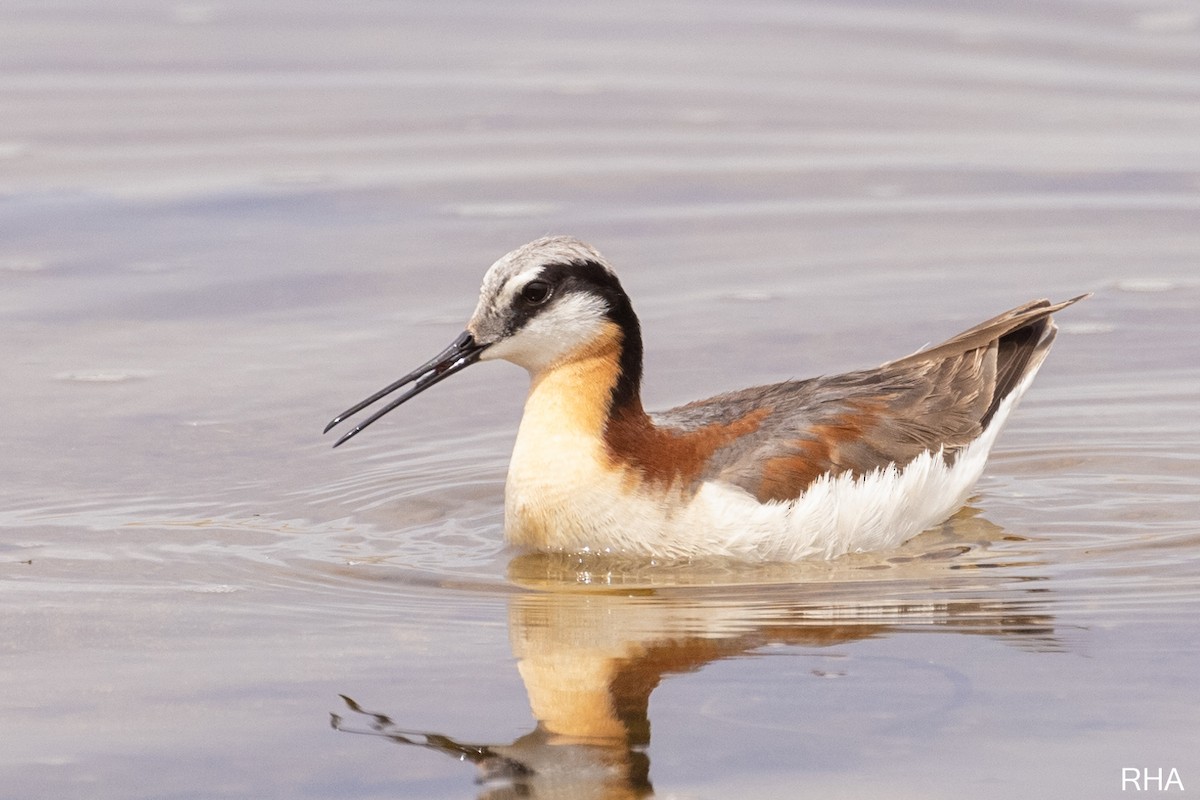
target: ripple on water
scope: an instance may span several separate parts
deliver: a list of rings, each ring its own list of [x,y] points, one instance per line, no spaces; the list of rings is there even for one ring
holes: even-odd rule
[[[764,617],[801,625],[832,616],[860,625],[1001,625],[1010,611],[1124,613],[1147,604],[1197,598],[1194,576],[1198,537],[1194,521],[1194,486],[1200,483],[1200,441],[1189,423],[1194,375],[1180,372],[1174,379],[1143,386],[1088,386],[1047,390],[1019,417],[1026,434],[1003,438],[973,508],[889,553],[852,555],[834,562],[759,565],[699,560],[669,563],[604,556],[515,556],[502,542],[503,481],[510,431],[497,429],[447,445],[437,436],[407,443],[402,454],[381,446],[363,448],[347,476],[309,484],[266,506],[234,491],[223,498],[147,497],[97,493],[84,500],[17,506],[0,514],[0,526],[24,531],[9,558],[52,566],[46,574],[107,587],[124,581],[199,595],[252,592],[277,613],[395,614],[398,605],[487,605],[516,594],[624,596],[672,606],[679,613],[703,607],[696,627],[758,625]],[[1130,430],[1124,422],[1134,411],[1152,422]],[[65,528],[92,532],[86,537],[62,537]],[[262,509],[287,508],[287,515]]]
[[[4,258],[0,258],[0,272],[19,273],[36,273],[44,271],[48,268],[48,262],[42,259],[31,257],[8,257]]]
[[[76,383],[91,383],[98,384],[121,383],[145,379],[155,376],[156,372],[152,370],[119,368],[110,368],[106,369],[89,369],[61,372],[54,375],[54,380]]]
[[[1168,292],[1177,288],[1178,284],[1169,280],[1141,277],[1117,280],[1113,284],[1113,288],[1123,292],[1144,293],[1155,293]]]

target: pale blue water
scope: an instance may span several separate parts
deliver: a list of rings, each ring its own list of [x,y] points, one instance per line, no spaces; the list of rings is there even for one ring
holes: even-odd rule
[[[0,10],[0,393],[0,797],[640,797],[904,797],[1121,796],[1123,767],[1175,770],[1188,791],[1200,784],[1200,504],[1200,16],[1189,6],[1057,2],[1014,6],[771,3],[561,8],[551,4],[166,4],[9,3]],[[646,330],[648,405],[657,408],[738,386],[864,366],[895,357],[1032,297],[1097,293],[1063,315],[1055,351],[1004,435],[968,510],[897,552],[799,566],[659,565],[520,557],[501,543],[503,477],[526,383],[518,368],[481,364],[412,403],[337,452],[319,431],[330,416],[433,354],[462,330],[484,269],[506,250],[547,232],[576,233],[617,264]],[[484,785],[458,756],[481,749],[494,773]]]

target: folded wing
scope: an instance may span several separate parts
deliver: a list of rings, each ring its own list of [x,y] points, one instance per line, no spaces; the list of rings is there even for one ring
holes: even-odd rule
[[[835,376],[756,387],[692,403],[653,416],[656,424],[664,429],[687,432],[744,418],[757,409],[770,408],[754,432],[740,437],[713,453],[698,480],[714,480],[740,487],[762,501],[795,499],[821,475],[851,473],[859,476],[894,464],[900,468],[925,451],[940,451],[950,460],[990,424],[999,405],[1039,368],[1056,336],[1051,314],[1083,298],[1078,297],[1055,305],[1046,300],[1032,301],[982,323],[938,345],[875,368]]]

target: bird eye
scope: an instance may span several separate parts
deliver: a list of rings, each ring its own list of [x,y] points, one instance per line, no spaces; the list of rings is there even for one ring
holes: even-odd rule
[[[543,304],[550,298],[551,292],[551,284],[542,280],[532,280],[521,289],[520,294],[523,301],[530,305],[534,306]]]

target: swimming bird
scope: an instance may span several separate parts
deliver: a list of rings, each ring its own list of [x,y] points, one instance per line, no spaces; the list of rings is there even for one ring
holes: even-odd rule
[[[511,544],[528,549],[575,552],[614,552],[673,559],[716,555],[751,560],[791,560],[891,548],[950,517],[966,500],[1003,425],[1045,359],[1057,332],[1050,315],[1088,295],[1061,302],[1033,300],[973,327],[937,345],[871,369],[743,389],[650,415],[642,407],[643,344],[638,318],[611,265],[594,248],[572,237],[554,236],[532,241],[497,260],[485,274],[477,306],[463,333],[433,359],[334,418],[324,431],[412,382],[410,388],[338,439],[335,448],[410,398],[479,361],[503,359],[524,367],[532,377],[505,487],[505,532]]]

